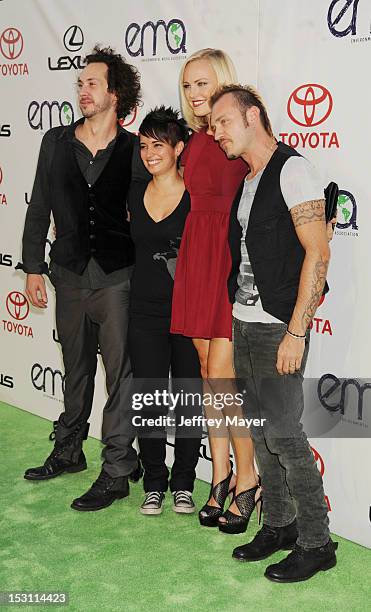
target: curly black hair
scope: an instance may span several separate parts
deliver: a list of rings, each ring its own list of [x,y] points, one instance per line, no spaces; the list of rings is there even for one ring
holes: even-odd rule
[[[108,91],[117,95],[117,104],[116,111],[118,119],[124,119],[141,102],[140,81],[140,75],[137,69],[126,61],[121,55],[116,53],[111,47],[107,47],[103,48],[96,44],[93,50],[85,59],[86,64],[95,63],[106,63],[108,70],[107,78],[108,86]]]
[[[189,137],[189,131],[183,119],[179,118],[179,112],[171,107],[162,106],[156,107],[147,114],[143,120],[139,128],[139,133],[145,136],[169,143],[173,148],[180,141],[186,143]]]

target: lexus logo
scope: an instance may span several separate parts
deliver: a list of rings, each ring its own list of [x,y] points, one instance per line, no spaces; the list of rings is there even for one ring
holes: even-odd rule
[[[82,47],[84,42],[84,38],[83,33],[80,27],[75,24],[67,29],[64,35],[63,42],[66,49],[71,52],[78,52]]]
[[[6,59],[11,60],[17,59],[21,54],[24,46],[23,39],[21,32],[15,28],[11,27],[3,31],[0,37],[0,50],[2,54]]]
[[[287,107],[288,114],[292,121],[298,125],[308,127],[313,127],[322,123],[326,120],[332,111],[333,103],[332,97],[329,91],[321,85],[315,84],[306,84],[298,87],[293,91],[288,100]]]
[[[28,316],[29,310],[29,304],[26,297],[22,292],[14,291],[9,293],[6,299],[6,307],[8,312],[11,317],[17,320],[24,320]]]
[[[319,453],[315,448],[311,447],[312,452],[317,465],[317,467],[321,475],[322,476],[323,476],[325,471],[325,467],[323,459]]]

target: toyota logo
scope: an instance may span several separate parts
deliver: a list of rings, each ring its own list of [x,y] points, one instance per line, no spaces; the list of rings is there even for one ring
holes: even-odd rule
[[[325,294],[323,294],[320,299],[318,304],[317,308],[322,305],[325,299]]]
[[[332,97],[329,91],[321,85],[315,84],[306,84],[298,87],[293,91],[288,100],[287,109],[288,114],[292,121],[300,126],[313,127],[320,124],[326,120],[332,111],[333,103]]]
[[[84,42],[84,38],[83,33],[80,27],[75,25],[69,27],[66,31],[64,35],[63,42],[66,49],[71,52],[78,52],[82,47]]]
[[[137,105],[132,112],[124,118],[119,120],[119,123],[121,127],[125,127],[125,128],[131,125],[135,122],[137,115],[138,107],[137,109]]]
[[[325,469],[324,461],[319,453],[315,448],[311,447],[312,452],[317,465],[317,467],[322,477],[324,475]]]
[[[29,311],[29,304],[26,297],[22,292],[14,291],[9,293],[6,299],[6,307],[8,312],[11,317],[17,320],[21,320],[25,319],[28,315]]]
[[[3,173],[1,167],[0,168],[0,184],[2,183],[3,177]]]
[[[18,58],[21,54],[24,46],[23,39],[21,32],[15,28],[11,27],[3,31],[0,37],[0,50],[2,54],[6,59],[13,60]]]

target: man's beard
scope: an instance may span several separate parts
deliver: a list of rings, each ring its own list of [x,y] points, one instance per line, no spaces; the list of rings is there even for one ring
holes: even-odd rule
[[[93,108],[86,108],[85,110],[80,107],[80,110],[84,118],[91,118],[104,111],[108,110],[111,106],[110,101],[107,101],[103,103],[99,105],[100,104],[93,104]]]
[[[94,108],[95,109],[84,110],[80,108],[81,112],[84,118],[90,118],[96,115],[97,113],[96,109]]]

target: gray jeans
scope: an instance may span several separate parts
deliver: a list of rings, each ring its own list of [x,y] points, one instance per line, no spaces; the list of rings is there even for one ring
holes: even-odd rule
[[[238,384],[244,386],[246,399],[245,404],[246,416],[266,419],[264,428],[254,427],[251,431],[254,442],[256,456],[262,482],[263,496],[264,524],[274,527],[286,526],[291,523],[296,516],[299,536],[297,543],[305,549],[320,547],[329,541],[328,510],[324,497],[323,483],[306,436],[300,421],[304,406],[302,381],[309,348],[309,335],[308,333],[301,369],[294,374],[279,375],[276,369],[277,351],[286,329],[284,324],[247,323],[233,319],[234,366]]]
[[[105,446],[102,453],[104,470],[112,477],[126,476],[131,473],[137,464],[137,454],[132,445],[135,434],[131,424],[131,401],[129,384],[122,384],[132,379],[127,340],[130,279],[102,289],[84,289],[71,286],[63,280],[52,278],[56,291],[56,321],[58,334],[62,348],[65,373],[64,411],[59,418],[59,425],[56,435],[57,441],[61,441],[72,433],[78,423],[86,423],[90,417],[94,392],[98,345],[99,344],[105,370],[108,398],[103,408],[102,431],[102,441]]]

